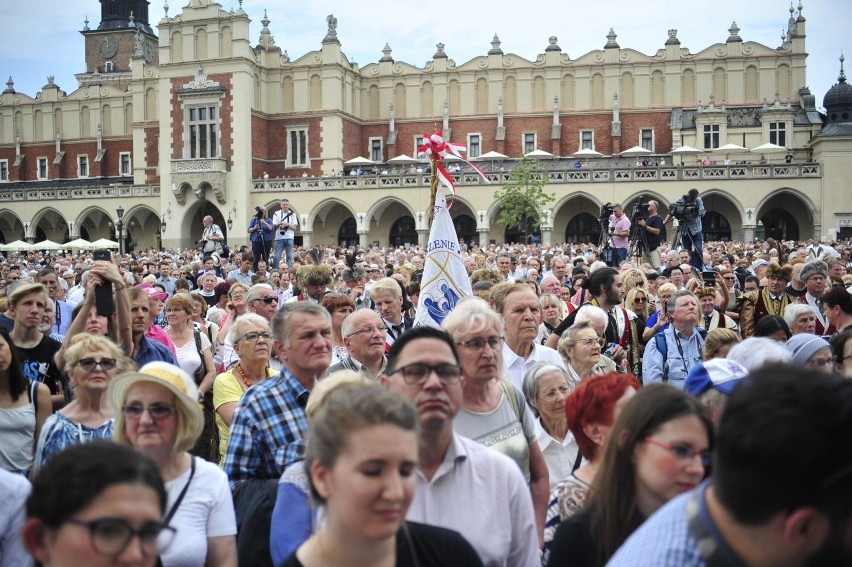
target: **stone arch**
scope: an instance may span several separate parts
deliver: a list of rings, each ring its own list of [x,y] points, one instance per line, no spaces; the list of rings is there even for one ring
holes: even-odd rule
[[[315,74],[310,77],[309,92],[310,110],[321,110],[323,105],[322,88],[322,80],[319,74]]]
[[[26,234],[27,238],[34,238],[36,242],[46,239],[61,243],[68,241],[68,225],[64,215],[58,210],[52,207],[45,207],[36,213],[29,225],[28,233]]]
[[[704,204],[706,214],[702,221],[704,241],[719,240],[727,241],[744,239],[744,230],[743,226],[744,210],[741,204],[735,197],[728,193],[720,190],[710,190],[702,192],[700,196]]]
[[[651,73],[651,106],[661,106],[665,105],[665,81],[663,72],[659,70],[656,70]]]
[[[357,230],[362,228],[357,226],[359,217],[351,208],[350,204],[341,199],[331,198],[319,202],[307,215],[307,221],[302,229],[312,232],[311,241],[315,244],[325,244],[338,241],[343,226],[350,218],[355,219]],[[297,231],[295,243],[301,235]]]
[[[755,210],[755,221],[758,225],[756,236],[763,238],[773,237],[779,240],[806,240],[820,236],[814,225],[817,209],[810,198],[801,192],[789,187],[784,187],[771,192],[758,205]]]
[[[576,238],[583,236],[576,232],[579,223],[576,219],[580,217],[584,220],[582,228],[590,234],[600,235],[599,222],[597,229],[593,226],[586,227],[587,215],[596,220],[599,216],[601,203],[597,197],[585,192],[576,192],[562,197],[553,205],[553,214],[554,238],[558,240],[567,239],[569,235],[569,229],[576,233],[573,241],[577,242]]]
[[[4,243],[8,243],[17,240],[25,240],[25,233],[24,224],[20,217],[13,211],[6,209],[0,215],[0,239]]]
[[[187,245],[200,239],[203,229],[202,222],[204,217],[208,215],[213,218],[213,223],[220,227],[225,237],[225,241],[229,243],[234,248],[233,243],[229,238],[229,229],[227,225],[226,218],[215,203],[204,199],[199,199],[184,209],[182,217],[178,214],[175,219],[164,218],[170,227],[175,222],[179,223],[179,242]],[[233,239],[237,242],[248,241],[247,234],[244,239],[245,227],[240,227],[235,224],[232,230],[241,237]]]
[[[416,229],[416,220],[412,216],[404,215],[395,219],[388,232],[388,244],[391,246],[401,246],[407,244],[414,245],[418,243],[418,235]]]
[[[776,74],[776,91],[781,101],[786,101],[791,95],[791,83],[792,77],[790,67],[784,63],[778,66]]]
[[[688,68],[683,70],[681,77],[681,104],[689,106],[696,104],[696,96],[695,73],[693,69]]]
[[[622,74],[620,82],[620,106],[623,108],[627,108],[635,106],[634,87],[634,81],[632,73],[626,72]]]
[[[448,112],[452,115],[456,116],[460,114],[461,110],[461,90],[459,81],[456,79],[450,79],[448,86]]]
[[[517,85],[515,77],[510,75],[504,78],[503,84],[504,92],[504,110],[507,112],[517,112]]]
[[[110,225],[116,216],[114,211],[110,212],[105,208],[101,206],[90,206],[81,211],[77,216],[74,222],[75,232],[81,238],[92,241],[102,238],[110,238],[112,229]]]
[[[233,56],[233,45],[232,47],[233,35],[232,28],[229,26],[223,26],[220,31],[220,43],[219,52],[221,57],[225,58],[229,58]]]
[[[570,109],[574,107],[575,103],[574,93],[575,89],[575,80],[573,75],[568,74],[563,77],[562,86],[562,95],[560,101],[560,105],[562,109]]]
[[[664,218],[667,216],[669,208],[669,201],[660,194],[653,191],[643,191],[631,196],[622,203],[625,214],[631,215],[634,207],[639,201],[640,197],[642,198],[642,202],[646,203],[650,200],[655,200],[658,204],[658,215]]]
[[[353,217],[348,217],[341,225],[338,231],[337,244],[345,247],[360,245],[360,238],[358,232],[356,219]]]
[[[150,206],[144,205],[138,205],[126,210],[124,217],[124,225],[125,251],[132,251],[138,249],[146,249],[151,247],[160,248],[160,217],[158,212]]]
[[[545,91],[545,80],[543,76],[538,75],[533,78],[532,87],[532,111],[541,111],[546,110]]]
[[[468,242],[472,240],[478,243],[477,225],[478,227],[476,211],[469,203],[457,197],[453,199],[450,209],[450,213],[457,236],[460,241]]]
[[[171,34],[171,52],[170,63],[183,62],[183,39],[181,31],[177,30]]]
[[[205,28],[198,28],[195,33],[195,38],[194,36],[195,43],[194,48],[196,60],[203,60],[208,58],[208,35]]]
[[[396,197],[387,197],[377,201],[367,212],[364,222],[364,230],[368,231],[370,241],[377,240],[383,243],[389,242],[395,238],[409,237],[407,223],[405,226],[397,225],[397,221],[403,217],[411,217],[415,228],[424,222],[424,215],[413,210],[408,203]],[[403,230],[394,236],[394,228]],[[412,243],[417,244],[416,237]]]
[[[715,103],[719,105],[728,98],[727,95],[727,75],[724,68],[718,67],[713,70],[713,87],[712,91],[715,98]]]
[[[592,75],[590,83],[590,93],[591,109],[600,109],[604,108],[604,82],[602,73],[597,72]]]
[[[474,113],[478,115],[485,114],[488,112],[488,81],[483,77],[481,77],[476,80],[475,95],[475,106]]]
[[[394,88],[394,114],[396,118],[404,118],[407,114],[406,101],[407,90],[405,84],[399,81]]]
[[[145,96],[144,100],[145,106],[145,110],[144,119],[147,121],[153,121],[157,119],[157,109],[156,92],[153,87],[148,87],[145,91]]]
[[[745,70],[744,91],[744,102],[759,102],[759,72],[757,66],[753,65],[748,65]]]
[[[434,115],[434,90],[432,82],[426,80],[421,87],[421,116],[425,117]]]
[[[294,108],[294,85],[292,77],[288,76],[284,76],[281,83],[283,112],[293,112]]]

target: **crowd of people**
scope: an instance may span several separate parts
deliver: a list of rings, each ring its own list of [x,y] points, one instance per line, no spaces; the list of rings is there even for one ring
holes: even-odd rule
[[[849,565],[852,561],[852,294],[852,243],[782,242],[700,242],[689,251],[653,239],[655,253],[629,258],[623,241],[607,266],[595,244],[467,245],[462,255],[474,295],[462,299],[437,328],[414,325],[428,254],[418,246],[367,249],[293,246],[298,220],[286,205],[270,219],[262,208],[251,222],[249,246],[228,248],[218,227],[206,217],[200,249],[145,251],[113,256],[91,253],[9,254],[0,266],[0,565],[158,564],[171,566],[458,565],[515,566],[690,565]],[[627,239],[630,229],[615,222],[614,235]]]

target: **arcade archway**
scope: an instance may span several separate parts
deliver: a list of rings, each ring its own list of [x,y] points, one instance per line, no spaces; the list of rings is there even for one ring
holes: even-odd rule
[[[812,210],[806,201],[794,193],[786,191],[780,191],[767,200],[759,207],[757,215],[758,221],[756,237],[762,239],[773,238],[777,240],[806,240],[814,237],[813,218]]]
[[[393,223],[390,229],[389,240],[390,246],[404,246],[405,244],[414,245],[418,244],[418,237],[414,218],[410,216],[402,216]]]

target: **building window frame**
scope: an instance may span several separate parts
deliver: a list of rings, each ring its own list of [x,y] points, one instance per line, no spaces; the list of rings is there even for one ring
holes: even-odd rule
[[[88,154],[77,154],[77,174],[78,178],[88,178],[90,172]]]
[[[705,124],[702,129],[703,133],[704,149],[706,150],[715,149],[720,147],[721,128],[719,124]]]
[[[644,148],[652,152],[655,152],[655,133],[653,128],[641,128],[639,134],[639,146]]]
[[[9,182],[9,163],[8,159],[0,159],[0,182]]]
[[[419,149],[425,142],[425,138],[421,135],[417,135],[419,136],[414,136],[414,149],[412,155],[415,158],[417,158],[419,154]]]
[[[370,160],[377,163],[384,163],[384,146],[382,137],[370,137],[368,140],[368,145]]]
[[[37,165],[36,172],[38,180],[45,180],[49,179],[48,158],[46,157],[38,157],[36,161]]]
[[[523,132],[521,135],[521,139],[523,151],[523,155],[534,151],[538,148],[537,139],[537,132]]]
[[[467,159],[478,158],[482,155],[482,134],[477,132],[467,134]]]
[[[594,130],[580,130],[579,134],[580,144],[580,150],[585,149],[595,150]]]
[[[787,122],[782,121],[773,121],[768,123],[769,134],[768,138],[769,142],[779,146],[786,147]]]
[[[289,125],[286,129],[286,167],[291,168],[311,168],[311,161],[309,147],[310,138],[308,124]]]
[[[221,122],[220,105],[217,99],[216,101],[199,101],[184,105],[185,143],[184,158],[189,159],[202,159],[217,158],[221,156]]]
[[[119,152],[119,158],[118,165],[119,175],[125,177],[132,176],[132,161],[131,152]]]

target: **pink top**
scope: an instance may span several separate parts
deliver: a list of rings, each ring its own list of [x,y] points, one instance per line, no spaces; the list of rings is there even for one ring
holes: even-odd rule
[[[168,347],[175,356],[177,358],[176,348],[166,332],[166,331],[158,326],[151,324],[148,330],[145,334],[146,337],[159,342]]]

